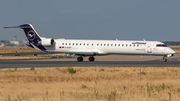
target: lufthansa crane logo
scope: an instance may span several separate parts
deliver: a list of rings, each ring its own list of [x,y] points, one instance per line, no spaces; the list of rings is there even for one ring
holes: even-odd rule
[[[27,34],[28,39],[30,40],[34,40],[35,39],[35,35],[34,31],[29,31]]]

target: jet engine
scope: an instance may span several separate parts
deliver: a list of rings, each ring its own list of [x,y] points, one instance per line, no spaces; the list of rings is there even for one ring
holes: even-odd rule
[[[171,54],[167,55],[167,57],[171,57],[175,55],[174,54]]]
[[[37,43],[44,46],[53,46],[55,44],[54,39],[50,38],[45,38],[47,39],[42,39],[42,40]]]

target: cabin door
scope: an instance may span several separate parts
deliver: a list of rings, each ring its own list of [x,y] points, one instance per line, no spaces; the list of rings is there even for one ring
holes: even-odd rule
[[[86,50],[88,51],[92,51],[94,48],[94,43],[87,43]]]
[[[90,46],[91,46],[91,50],[95,49],[94,48],[94,43],[91,43]]]
[[[149,44],[147,46],[147,52],[148,54],[152,54],[153,50],[152,52],[152,46],[153,45]]]

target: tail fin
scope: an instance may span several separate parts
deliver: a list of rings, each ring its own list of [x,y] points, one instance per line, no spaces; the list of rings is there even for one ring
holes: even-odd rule
[[[3,27],[6,28],[19,28],[23,29],[25,33],[28,40],[29,40],[29,44],[35,48],[35,49],[44,51],[47,49],[43,48],[45,47],[37,43],[41,41],[41,38],[40,37],[31,24],[22,24],[24,25],[17,26],[7,27]]]

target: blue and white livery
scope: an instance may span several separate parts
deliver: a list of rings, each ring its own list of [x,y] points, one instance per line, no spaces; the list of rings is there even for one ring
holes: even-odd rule
[[[74,54],[79,56],[77,59],[78,63],[79,62],[83,61],[83,57],[88,56],[89,56],[89,61],[93,61],[95,60],[94,56],[106,55],[111,54],[120,54],[139,55],[152,55],[163,56],[163,61],[165,62],[167,61],[167,57],[170,57],[174,55],[175,51],[168,47],[163,43],[158,41],[131,41],[113,40],[83,40],[63,39],[56,39],[40,37],[31,24],[22,24],[24,25],[9,27],[3,27],[6,28],[19,28],[23,29],[26,35],[29,42],[28,41],[27,45],[36,49],[37,50],[39,50],[47,52],[57,52],[61,53]]]

